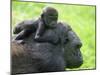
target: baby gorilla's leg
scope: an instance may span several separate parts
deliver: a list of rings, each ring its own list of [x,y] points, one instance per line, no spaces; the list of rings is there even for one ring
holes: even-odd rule
[[[23,38],[24,38],[25,33],[26,32],[22,31],[18,34],[17,34],[13,40],[13,41],[17,41],[15,42],[19,44],[24,44]]]
[[[28,37],[28,35],[32,33],[31,32],[30,30],[22,30],[19,34],[18,33],[14,39],[15,40],[17,40],[17,43],[22,44],[26,43],[24,42],[24,38]]]

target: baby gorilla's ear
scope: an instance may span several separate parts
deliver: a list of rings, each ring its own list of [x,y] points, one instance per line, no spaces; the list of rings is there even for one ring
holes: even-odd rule
[[[44,16],[43,12],[41,15],[41,18],[45,17]]]

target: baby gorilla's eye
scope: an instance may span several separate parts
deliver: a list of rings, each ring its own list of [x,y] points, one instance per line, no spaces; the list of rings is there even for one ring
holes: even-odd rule
[[[57,20],[57,16],[50,16],[52,15],[48,16],[48,18],[50,18],[52,20]]]

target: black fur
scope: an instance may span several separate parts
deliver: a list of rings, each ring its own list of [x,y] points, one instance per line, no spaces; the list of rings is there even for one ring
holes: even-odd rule
[[[49,39],[49,38],[54,40],[55,41],[58,36],[61,35],[61,37],[60,37],[62,41],[65,41],[63,42],[58,42],[57,44],[53,44],[49,42],[40,42],[34,41],[33,37],[35,36],[35,32],[28,36],[30,37],[24,39],[25,43],[24,45],[23,43],[24,51],[25,51],[23,57],[22,55],[16,56],[12,56],[12,74],[16,74],[29,73],[37,73],[48,72],[52,72],[65,71],[65,67],[68,68],[75,68],[81,66],[81,65],[83,62],[82,56],[80,50],[82,44],[79,38],[70,27],[71,26],[66,25],[66,27],[64,23],[58,23],[57,27],[54,29],[53,30],[49,29],[44,33],[43,37],[45,37]],[[22,45],[21,43],[19,46]],[[19,50],[21,50],[20,48]]]

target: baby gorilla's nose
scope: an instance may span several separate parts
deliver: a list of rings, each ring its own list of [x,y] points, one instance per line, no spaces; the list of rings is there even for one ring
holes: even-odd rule
[[[53,28],[56,27],[57,23],[58,22],[52,21],[50,24],[51,29],[53,26]]]

